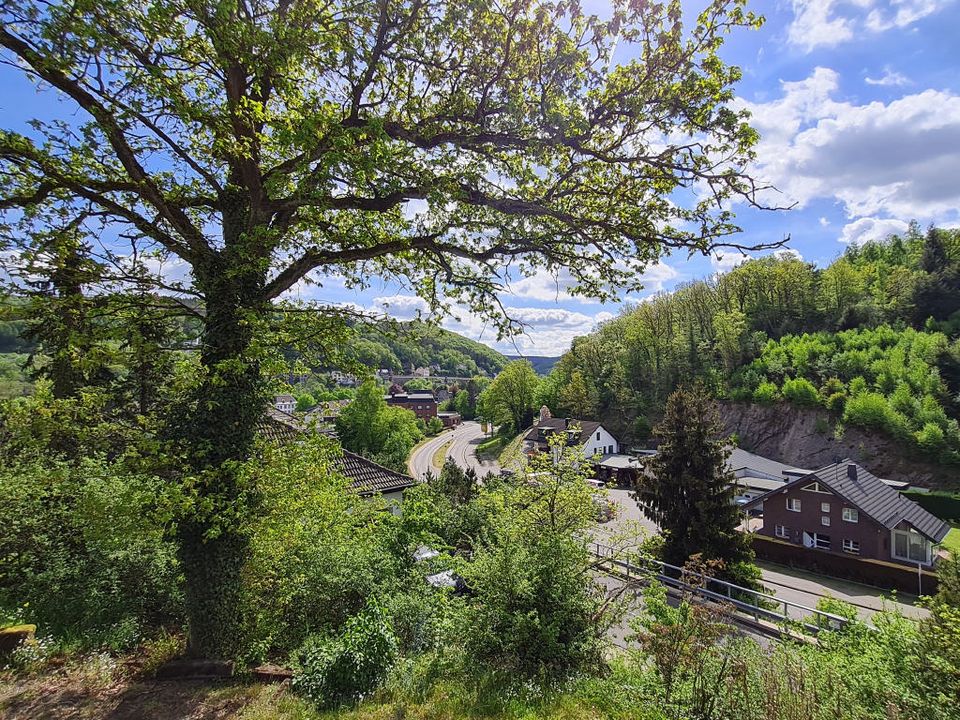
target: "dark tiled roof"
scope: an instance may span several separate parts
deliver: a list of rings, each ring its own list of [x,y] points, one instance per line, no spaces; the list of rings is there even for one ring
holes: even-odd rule
[[[934,542],[940,542],[950,530],[949,525],[906,498],[868,471],[848,460],[832,464],[789,482],[782,487],[752,500],[748,505],[756,504],[783,490],[817,481],[824,485],[878,523],[890,530],[905,521]],[[855,468],[855,473],[851,472],[850,467]]]
[[[396,472],[344,449],[342,457],[337,460],[337,466],[350,481],[353,488],[362,496],[367,496],[372,494],[393,492],[411,487],[417,484],[416,480],[409,476]]]
[[[757,471],[761,474],[783,479],[788,474],[794,476],[811,472],[791,466],[735,447],[731,450],[727,464],[730,469],[736,471],[745,469]]]
[[[418,483],[412,477],[396,472],[344,449],[342,455],[335,460],[336,468],[350,481],[352,488],[362,496],[399,491]],[[283,444],[297,440],[304,434],[298,427],[284,421],[282,416],[287,414],[273,410],[258,424],[258,431],[261,436],[272,442]]]
[[[591,435],[601,427],[601,423],[596,421],[559,418],[549,418],[541,421],[530,429],[525,436],[525,440],[528,440],[540,443],[546,443],[540,436],[540,431],[544,429],[556,432],[564,432],[569,428],[579,426],[580,432],[577,443],[582,445],[587,442]]]

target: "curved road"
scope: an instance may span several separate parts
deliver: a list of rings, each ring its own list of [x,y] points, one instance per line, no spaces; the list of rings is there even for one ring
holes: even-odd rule
[[[466,421],[452,431],[446,431],[424,443],[415,449],[408,460],[408,467],[414,478],[421,479],[428,470],[437,471],[430,466],[434,455],[444,444],[451,443],[445,455],[453,458],[457,464],[464,468],[473,468],[481,478],[490,472],[500,473],[500,465],[494,460],[479,460],[475,455],[475,449],[485,438],[479,423],[474,421]]]

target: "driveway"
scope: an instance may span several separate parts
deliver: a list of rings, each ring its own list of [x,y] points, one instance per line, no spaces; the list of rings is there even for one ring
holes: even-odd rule
[[[499,464],[494,460],[479,460],[475,454],[476,447],[486,438],[479,423],[474,421],[466,421],[452,431],[447,431],[415,448],[408,461],[408,467],[414,478],[421,479],[428,471],[437,472],[432,466],[433,455],[445,444],[450,443],[445,456],[452,458],[463,469],[473,468],[480,478],[491,472],[497,474],[501,471]]]

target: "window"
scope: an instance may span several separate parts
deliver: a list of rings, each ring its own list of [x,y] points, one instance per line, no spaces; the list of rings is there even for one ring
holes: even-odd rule
[[[830,525],[830,516],[824,515],[822,516],[821,517],[821,525],[827,527],[831,526]]]
[[[801,512],[801,501],[796,498],[787,498],[787,510],[795,512]]]
[[[860,545],[859,541],[848,539],[844,539],[842,545],[843,543],[843,551],[847,553],[859,555],[860,553]]]
[[[817,482],[814,482],[801,489],[807,491],[820,493],[827,494],[831,494],[831,491]]]
[[[830,511],[830,503],[826,502],[822,502],[824,503],[821,503],[821,512],[824,513],[829,513]]]
[[[813,533],[813,539],[814,547],[820,549],[829,550],[831,547],[831,541],[830,536],[819,533]]]
[[[789,528],[785,526],[781,525],[775,525],[775,533],[776,537],[780,538],[789,539],[790,535]]]
[[[859,519],[858,510],[854,508],[843,508],[842,513],[842,519],[847,522],[858,523]]]
[[[601,438],[601,434],[598,430],[596,437],[597,440],[599,441]]]
[[[893,549],[892,553],[895,558],[914,562],[929,563],[930,553],[930,543],[926,538],[913,531],[903,531],[893,530]]]

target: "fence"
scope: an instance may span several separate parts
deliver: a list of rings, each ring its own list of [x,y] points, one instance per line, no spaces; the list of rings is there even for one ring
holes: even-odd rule
[[[732,608],[738,614],[752,617],[758,624],[761,620],[774,623],[782,629],[789,628],[815,637],[821,629],[839,630],[845,628],[851,621],[847,618],[820,610],[695,572],[648,557],[634,556],[632,560],[620,559],[615,549],[597,542],[589,542],[591,551],[598,558],[606,561],[629,579],[655,578],[667,586],[690,593],[705,600],[724,604]],[[685,582],[683,578],[691,579],[696,582]]]

